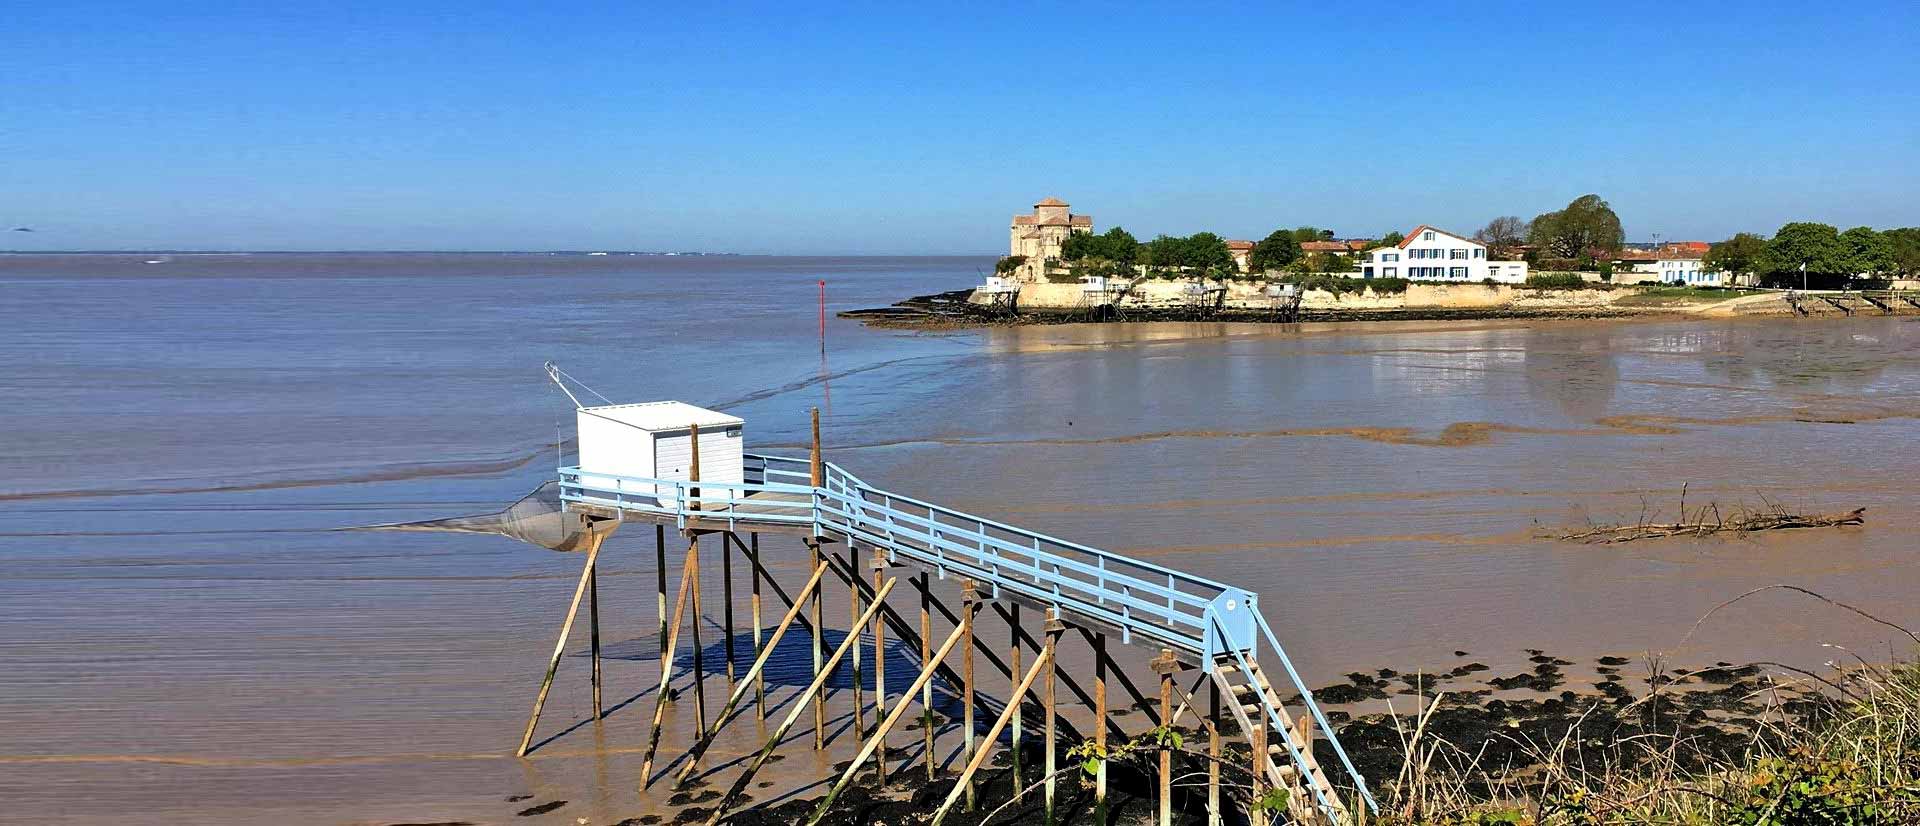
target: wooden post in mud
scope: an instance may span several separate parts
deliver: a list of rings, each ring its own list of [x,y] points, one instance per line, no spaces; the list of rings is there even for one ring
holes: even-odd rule
[[[830,673],[849,649],[858,647],[858,637],[849,634],[825,663],[822,671],[817,674],[752,762],[718,803],[705,821],[707,826],[714,826],[723,820],[758,772],[772,756],[774,752],[805,709],[804,701],[819,694]],[[878,596],[867,609],[868,613],[876,612],[885,596],[894,586],[897,580],[890,580],[878,591]],[[866,617],[856,619],[856,626],[865,621]]]
[[[699,565],[699,533],[691,533],[689,537],[688,563],[690,574],[690,597],[693,656],[692,666],[695,683],[693,701],[697,730],[705,730],[704,689],[704,653],[700,633],[703,617]],[[698,424],[690,425],[691,454],[689,470],[690,496],[689,510],[697,512],[701,510],[700,468],[701,461],[699,443],[700,430]],[[698,516],[688,519],[689,531],[697,524]]]
[[[736,683],[736,655],[735,650],[736,638],[734,616],[734,577],[732,567],[732,543],[726,540],[730,538],[737,540],[732,531],[724,533],[721,545],[723,591],[723,616],[726,680],[730,692]]]
[[[658,747],[664,721],[665,707],[670,702],[668,693],[674,668],[674,655],[687,601],[691,566],[695,564],[695,548],[690,548],[688,562],[684,564],[664,649],[666,653],[661,660],[661,675],[659,688],[656,694],[656,704],[652,718],[648,744],[643,761],[641,776],[643,789],[652,782],[652,763]]]
[[[1043,764],[1045,823],[1051,826],[1055,823],[1057,749],[1057,714],[1055,690],[1057,666],[1057,658],[1051,653],[1057,651],[1058,640],[1066,627],[1056,612],[1046,621],[1045,659],[1047,663],[1042,693],[1044,708],[1044,743],[1045,751]]]
[[[1222,750],[1220,696],[1218,685],[1209,680],[1208,745],[1208,823],[1212,826],[1220,826],[1224,820],[1221,811],[1221,766]]]
[[[591,685],[594,716],[595,721],[603,719],[601,643],[599,609],[597,590],[597,566],[588,571],[588,589],[591,661]]]
[[[1270,757],[1267,753],[1267,742],[1268,722],[1263,709],[1254,715],[1252,721],[1252,731],[1247,732],[1251,747],[1251,762],[1250,803],[1247,814],[1249,826],[1265,826],[1267,819],[1265,813],[1257,806],[1264,795],[1267,767]],[[1240,703],[1240,699],[1236,696],[1231,702]]]
[[[921,722],[923,731],[924,750],[927,781],[932,782],[937,776],[936,740],[931,681],[922,681],[920,701],[922,712]],[[922,671],[931,671],[934,664],[930,657],[929,647],[932,630],[930,606],[929,577],[924,571],[917,579],[920,602],[920,658]]]
[[[750,609],[752,617],[754,650],[756,658],[761,657],[765,649],[762,634],[762,604],[759,534],[753,531],[750,535],[751,568],[752,580],[750,603]],[[756,718],[764,721],[765,711],[764,676],[757,674],[753,677],[756,701]]]
[[[971,785],[972,777],[984,763],[991,750],[991,746],[1011,720],[1018,720],[1023,706],[1017,702],[1009,702],[985,735],[982,741],[987,745],[974,754],[963,771],[959,781],[932,818],[932,826],[939,826],[953,805]],[[1012,693],[1014,697],[1024,696],[1042,671],[1054,659],[1055,649],[1052,643],[1056,638],[1050,634],[1047,644],[1033,664],[1016,683]]]
[[[877,616],[870,622],[874,643],[874,704],[876,726],[887,712],[887,696],[885,688],[885,663],[884,659],[885,625]],[[886,762],[888,758],[885,737],[886,732],[883,728],[876,731],[874,738],[877,743],[876,777],[879,783],[884,784],[886,780]],[[874,588],[876,593],[882,584],[887,567],[886,555],[881,549],[875,548],[871,562]]]
[[[849,626],[847,633],[857,640],[862,636],[862,626],[857,619],[861,615],[860,572],[860,557],[858,544],[849,539],[847,544],[848,556],[847,567],[849,594]],[[857,740],[865,737],[864,712],[862,680],[862,650],[856,642],[850,657],[851,678],[850,683],[853,712],[853,733]]]
[[[799,616],[806,596],[818,588],[827,568],[824,564],[815,568],[812,575],[801,591],[799,600],[794,602],[773,632],[770,644],[762,649],[749,669],[747,680],[756,681],[763,675],[765,667],[779,641]],[[745,693],[747,683],[743,682],[735,685],[727,701],[720,710],[711,727],[699,733],[699,739],[689,751],[689,760],[676,779],[676,788],[692,775],[699,761],[728,719]]]
[[[814,678],[818,679],[823,667],[823,623],[820,596],[817,590],[810,600],[810,615],[812,635],[812,662]],[[811,416],[810,486],[817,489],[824,486],[824,480],[819,408],[812,408]],[[825,748],[826,721],[824,697],[816,693],[812,699],[814,722],[814,748],[817,752]],[[817,568],[821,564],[820,537],[809,537],[804,541],[809,551],[809,568]]]
[[[978,749],[975,727],[975,643],[973,626],[978,612],[979,602],[976,582],[967,578],[962,585],[962,601],[961,626],[964,635],[962,704],[963,710],[964,752],[967,763],[971,763]],[[967,810],[972,812],[978,800],[970,776],[960,784],[965,788]]]
[[[1094,731],[1097,765],[1095,773],[1095,822],[1101,824],[1108,823],[1107,785],[1108,775],[1107,744],[1107,729],[1108,719],[1106,638],[1103,632],[1090,638],[1095,654],[1095,669],[1094,708],[1095,716]]]
[[[1160,739],[1158,754],[1158,823],[1162,826],[1171,826],[1172,818],[1172,753],[1167,744],[1173,719],[1172,701],[1174,686],[1174,672],[1179,667],[1172,650],[1163,648],[1159,656],[1151,664],[1152,671],[1160,675],[1160,689],[1159,702],[1161,725],[1169,729]]]
[[[868,739],[815,809],[808,825],[816,824],[825,816],[835,798],[854,777],[862,763],[871,756],[884,740],[884,736],[903,718],[906,710],[914,701],[913,695],[931,684],[931,679],[938,671],[935,665],[944,661],[955,645],[960,642],[964,629],[956,628],[941,644],[937,654],[925,661],[914,681],[903,694],[891,713],[880,721],[874,736]]]
[[[1014,602],[1006,616],[1011,632],[1011,642],[1009,660],[1015,690],[1008,696],[1008,706],[1017,710],[1011,721],[1009,756],[1011,763],[1011,775],[1014,801],[1019,801],[1023,797],[1022,764],[1021,756],[1023,727],[1023,714],[1017,712],[1024,707],[1026,697],[1024,689],[1019,689],[1023,648],[1019,638],[1022,631],[1021,626],[1020,605]]]
[[[584,593],[587,589],[595,568],[598,553],[606,535],[595,531],[592,535],[586,560],[552,655],[541,684],[522,740],[516,752],[516,757],[525,756],[531,746],[532,738],[559,665]]]
[[[665,525],[656,525],[656,552],[657,598],[660,652],[662,663],[671,655],[667,648],[669,632],[668,627],[668,579],[665,537]]]

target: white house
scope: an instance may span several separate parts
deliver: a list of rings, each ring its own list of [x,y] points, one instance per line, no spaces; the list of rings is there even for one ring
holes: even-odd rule
[[[1489,279],[1503,283],[1523,283],[1529,274],[1525,261],[1489,261],[1487,246],[1476,241],[1422,224],[1409,233],[1397,246],[1380,248],[1371,252],[1361,268],[1363,278],[1402,278],[1424,281],[1448,281],[1481,282]]]
[[[1696,287],[1725,287],[1727,273],[1709,271],[1704,264],[1705,251],[1674,245],[1653,251],[1623,251],[1616,259],[1615,283],[1638,284],[1679,284]]]

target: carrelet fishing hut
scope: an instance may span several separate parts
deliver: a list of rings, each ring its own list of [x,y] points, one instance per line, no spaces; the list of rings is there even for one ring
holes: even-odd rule
[[[577,408],[576,417],[580,481],[587,486],[670,499],[674,489],[659,481],[693,481],[694,443],[698,431],[699,481],[724,485],[744,482],[744,419],[674,400]]]

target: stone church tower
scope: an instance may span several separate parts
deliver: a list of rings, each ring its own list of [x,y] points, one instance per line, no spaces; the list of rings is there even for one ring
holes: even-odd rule
[[[1012,218],[1010,230],[1010,256],[1026,256],[1027,263],[1013,275],[1023,281],[1042,281],[1048,260],[1059,260],[1063,243],[1073,233],[1091,233],[1093,224],[1091,216],[1071,214],[1069,204],[1056,198],[1049,197],[1035,204],[1032,215],[1016,215]]]

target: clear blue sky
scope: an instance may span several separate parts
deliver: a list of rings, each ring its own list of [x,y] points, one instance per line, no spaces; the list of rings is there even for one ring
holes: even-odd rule
[[[1920,223],[1920,3],[1493,3],[1122,8],[1045,2],[948,10],[907,3],[807,8],[808,4],[382,2],[377,4],[16,2],[0,6],[0,214],[1,248],[462,249],[689,249],[805,253],[1004,253],[1007,216],[1050,194],[1143,237],[1208,230],[1239,238],[1309,222],[1354,237],[1425,222],[1467,232],[1502,213],[1529,217],[1592,191],[1612,201],[1631,237],[1714,238],[1802,219],[1879,227]]]

